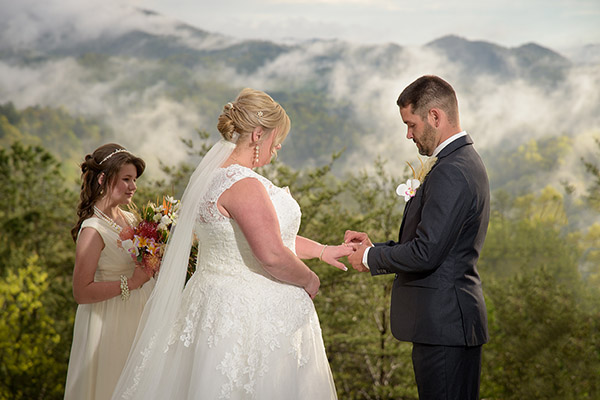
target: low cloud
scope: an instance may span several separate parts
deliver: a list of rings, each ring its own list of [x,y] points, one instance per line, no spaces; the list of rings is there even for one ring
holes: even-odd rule
[[[449,81],[456,89],[459,101],[462,127],[472,135],[479,149],[485,150],[499,146],[513,148],[532,139],[561,135],[571,136],[589,135],[600,130],[600,72],[596,66],[576,66],[553,88],[520,79],[502,81],[497,75],[474,75],[466,78],[457,64],[427,47],[410,47],[362,46],[336,41],[318,41],[304,44],[298,50],[289,52],[277,58],[251,76],[237,76],[235,82],[251,82],[262,88],[290,89],[311,82],[319,82],[326,85],[329,96],[334,100],[351,102],[355,114],[366,130],[361,146],[352,154],[345,154],[349,165],[355,166],[355,160],[363,160],[367,166],[378,156],[389,159],[391,168],[402,169],[406,160],[415,161],[418,153],[413,143],[405,139],[406,129],[400,118],[395,102],[402,89],[421,75],[436,74]]]
[[[127,1],[117,0],[46,0],[42,1],[32,0],[0,0],[0,9],[2,13],[0,20],[0,50],[20,50],[34,48],[49,50],[57,48],[65,48],[103,37],[116,37],[132,30],[140,30],[155,34],[178,34],[174,20],[158,14],[141,12]]]
[[[195,105],[176,101],[164,96],[167,88],[162,81],[138,91],[121,90],[131,78],[130,71],[139,71],[140,65],[134,61],[123,62],[119,69],[119,73],[109,81],[95,81],[89,77],[90,72],[84,68],[73,58],[66,58],[55,61],[49,61],[32,67],[18,66],[0,62],[0,103],[13,102],[18,109],[38,105],[56,108],[62,107],[75,114],[100,118],[113,129],[116,137],[104,139],[108,141],[115,141],[131,149],[149,161],[148,169],[151,174],[160,174],[157,159],[175,163],[187,160],[187,148],[181,143],[180,138],[191,139],[196,137],[195,129],[215,124],[197,112]],[[152,68],[151,62],[144,68]]]

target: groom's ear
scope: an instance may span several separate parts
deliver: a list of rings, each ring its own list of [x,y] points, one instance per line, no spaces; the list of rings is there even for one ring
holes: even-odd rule
[[[437,108],[433,108],[429,110],[428,115],[429,124],[436,128],[439,128],[443,116],[443,112],[441,109]]]

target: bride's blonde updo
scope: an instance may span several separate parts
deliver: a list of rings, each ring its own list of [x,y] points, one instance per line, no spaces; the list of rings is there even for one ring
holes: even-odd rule
[[[261,126],[267,131],[271,131],[276,128],[278,133],[272,145],[275,146],[283,142],[290,129],[290,120],[284,109],[267,94],[261,91],[248,88],[244,88],[239,94],[235,101],[226,104],[221,114],[218,119],[217,127],[223,138],[228,141],[232,141],[235,131],[240,135],[240,140],[244,140],[256,127]]]

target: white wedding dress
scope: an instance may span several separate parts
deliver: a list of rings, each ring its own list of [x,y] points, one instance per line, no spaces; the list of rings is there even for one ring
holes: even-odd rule
[[[124,393],[123,398],[166,399],[246,399],[325,400],[337,398],[334,383],[325,351],[319,321],[312,301],[303,288],[281,282],[269,275],[255,258],[248,243],[239,227],[233,220],[222,215],[217,208],[217,201],[221,194],[242,178],[256,178],[266,187],[278,216],[282,238],[285,245],[295,252],[295,241],[300,223],[301,212],[297,203],[286,190],[275,186],[270,181],[247,168],[237,165],[216,170],[209,189],[199,205],[195,232],[201,243],[196,271],[185,287],[182,300],[166,348],[166,360],[158,382],[153,382],[153,388],[145,393],[143,385],[136,385],[136,378]],[[141,364],[137,373],[153,366]]]

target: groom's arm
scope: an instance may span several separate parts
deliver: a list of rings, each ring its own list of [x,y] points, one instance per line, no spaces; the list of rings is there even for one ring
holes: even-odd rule
[[[390,242],[370,248],[367,261],[372,275],[401,272],[424,272],[436,269],[448,255],[466,221],[474,199],[474,194],[461,170],[457,167],[451,164],[434,169],[427,178],[428,182],[424,189],[424,201],[420,219],[415,238],[402,244]]]

